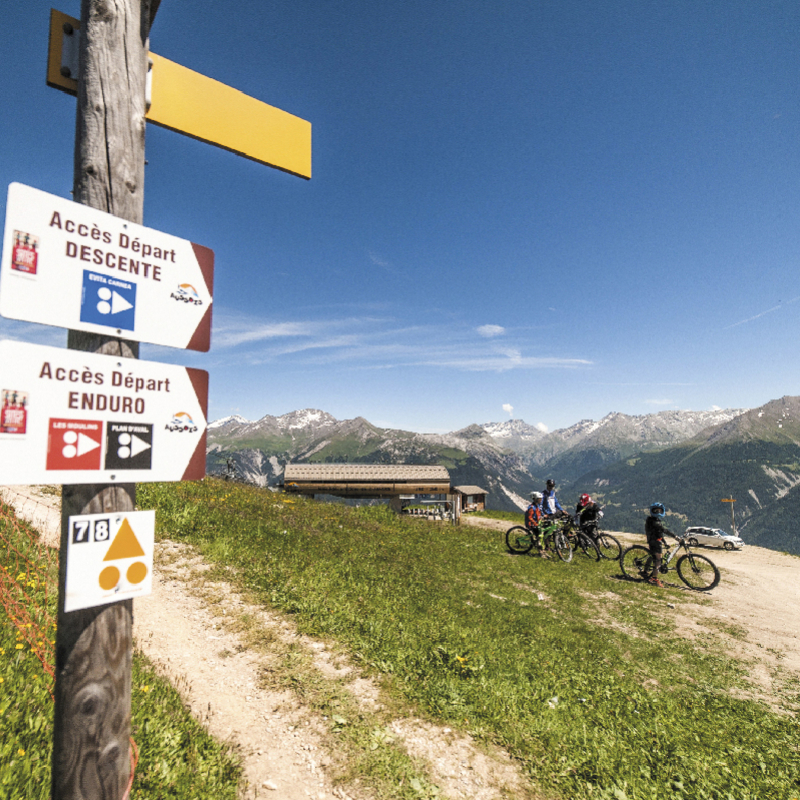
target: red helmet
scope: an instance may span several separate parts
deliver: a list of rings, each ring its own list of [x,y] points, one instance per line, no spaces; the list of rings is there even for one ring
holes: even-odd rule
[[[579,506],[582,508],[586,506],[592,502],[590,495],[585,493],[580,496],[579,501]]]

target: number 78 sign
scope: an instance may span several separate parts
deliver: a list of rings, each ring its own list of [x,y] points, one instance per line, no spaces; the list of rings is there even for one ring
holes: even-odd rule
[[[139,511],[69,516],[66,579],[65,612],[93,607],[123,599],[143,596],[152,593],[152,582],[155,511]]]

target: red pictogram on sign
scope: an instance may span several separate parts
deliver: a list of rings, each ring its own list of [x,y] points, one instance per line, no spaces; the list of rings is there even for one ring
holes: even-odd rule
[[[103,433],[103,421],[55,419],[51,418],[49,422],[48,439],[48,448],[46,466],[46,470],[99,470],[101,465]]]

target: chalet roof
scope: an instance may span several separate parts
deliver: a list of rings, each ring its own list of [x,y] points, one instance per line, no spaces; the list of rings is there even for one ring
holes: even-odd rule
[[[333,481],[352,482],[386,482],[393,483],[429,481],[449,483],[450,477],[446,468],[442,466],[406,465],[340,464],[286,464],[284,472],[284,484],[295,481],[329,482]]]
[[[473,485],[465,485],[461,486],[457,486],[453,487],[455,491],[465,495],[469,495],[488,494],[487,490],[477,486]]]

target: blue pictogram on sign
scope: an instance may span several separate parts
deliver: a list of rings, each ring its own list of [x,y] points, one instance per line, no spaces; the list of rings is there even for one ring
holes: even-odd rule
[[[136,284],[84,269],[83,278],[80,321],[120,329],[134,331],[136,289]]]

